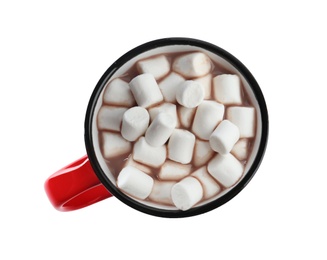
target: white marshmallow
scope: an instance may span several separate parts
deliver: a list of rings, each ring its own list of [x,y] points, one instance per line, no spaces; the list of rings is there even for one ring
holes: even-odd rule
[[[203,166],[191,174],[191,176],[197,178],[200,182],[202,184],[203,190],[203,198],[206,199],[212,198],[214,196],[218,194],[221,190],[220,186],[219,185],[210,175],[207,170],[207,166]]]
[[[170,71],[170,64],[166,56],[162,55],[159,55],[159,56],[149,59],[142,60],[137,62],[137,66],[138,70],[142,73],[148,73],[152,74],[155,78],[156,80],[163,77],[164,76]]]
[[[244,138],[245,139],[241,139],[236,143],[231,151],[231,152],[237,159],[241,161],[246,159],[248,156],[249,144],[249,140]]]
[[[136,198],[140,199],[144,199],[148,197],[152,190],[153,185],[154,181],[153,180],[150,176],[143,172],[138,169],[131,166],[126,166],[128,167],[123,168],[119,174],[117,180],[117,186],[122,190],[128,194]]]
[[[123,137],[127,140],[132,142],[136,140],[145,133],[149,124],[150,117],[148,112],[145,108],[137,106],[129,109],[124,113],[122,121],[121,133]]]
[[[203,196],[203,190],[202,186],[198,180],[196,178],[192,177],[187,177],[182,180],[174,185],[171,190],[172,201],[177,208],[184,211],[189,209],[191,208],[201,200]]]
[[[178,73],[179,73],[183,76],[190,78],[191,77],[200,77],[205,75],[209,73],[211,69],[211,62],[209,57],[203,53],[199,52],[194,52],[177,57],[173,63],[173,70]]]
[[[193,158],[194,162],[194,166],[199,167],[197,166],[201,166],[205,164],[209,161],[210,157],[211,159],[215,153],[211,148],[209,143],[210,142],[197,139],[195,143],[194,153]]]
[[[230,152],[237,141],[239,140],[240,134],[238,127],[234,124],[232,123],[228,120],[223,120],[214,131],[211,135],[209,141],[211,148],[215,151],[221,154],[226,154]]]
[[[234,104],[238,105],[242,104],[241,91],[241,84],[240,79],[237,75],[223,74],[217,76],[213,78],[213,82],[214,96],[217,101],[224,104]]]
[[[123,106],[129,107],[133,106],[137,103],[136,102],[132,93],[130,87],[128,83],[119,78],[116,78],[108,83],[106,86],[103,96],[103,101],[105,104]]]
[[[204,93],[204,99],[211,99],[212,85],[212,74],[206,74],[208,75],[199,78],[193,79],[195,81],[199,83],[203,87]]]
[[[255,133],[255,111],[254,107],[229,107],[227,110],[227,119],[229,120],[239,128],[240,134],[240,138],[249,138],[254,137]]]
[[[227,188],[233,186],[241,177],[243,173],[244,169],[242,163],[237,160],[232,154],[223,155],[217,154],[208,164],[208,172],[220,183]]]
[[[177,111],[179,117],[180,123],[182,127],[187,128],[191,127],[196,110],[196,108],[187,108],[183,106],[178,106]]]
[[[185,79],[180,75],[174,72],[172,72],[166,77],[158,84],[161,91],[166,102],[172,102],[172,103],[176,102],[176,92],[177,88]]]
[[[163,97],[161,92],[155,79],[152,74],[146,73],[145,74],[141,74],[133,78],[129,84],[134,97],[138,105],[142,107],[147,108],[162,101]]]
[[[159,179],[164,180],[180,180],[190,174],[192,165],[190,164],[181,164],[173,161],[167,160],[162,166],[158,175]]]
[[[164,162],[166,160],[167,152],[166,146],[153,147],[147,143],[144,137],[140,137],[136,143],[134,144],[133,155],[133,159],[138,162],[154,167],[160,167]]]
[[[178,87],[176,93],[176,99],[179,104],[184,106],[185,107],[190,108],[194,108],[196,107],[203,101],[204,97],[204,90],[201,84],[195,81],[191,80],[189,80],[182,82]]]
[[[183,164],[187,164],[191,162],[192,159],[195,142],[195,138],[194,134],[186,130],[180,129],[174,129],[174,130],[169,140],[168,145],[168,158],[172,160]]]
[[[149,108],[148,111],[149,112],[151,121],[153,121],[156,116],[161,112],[164,112],[170,114],[174,119],[176,123],[175,126],[177,127],[179,126],[179,122],[177,114],[177,109],[175,104],[169,103],[163,103],[159,105],[154,107]]]
[[[173,203],[171,197],[171,188],[177,183],[173,181],[159,181],[155,180],[154,183],[152,190],[148,198],[153,201],[159,203],[169,205],[173,205]]]
[[[198,137],[205,140],[209,140],[209,138],[212,133],[218,124],[223,118],[224,114],[224,105],[221,104],[215,101],[209,100],[204,100],[198,107],[196,111],[195,116],[193,121],[192,130]]]
[[[132,146],[130,142],[125,140],[119,133],[105,132],[102,134],[103,142],[103,148],[102,146],[103,156],[107,159],[128,153],[132,150]]]
[[[154,119],[146,131],[145,135],[145,139],[148,143],[149,144],[156,147],[164,145],[167,141],[171,135],[175,127],[176,123],[174,119],[170,114],[164,112],[160,112]]]
[[[128,108],[109,106],[102,106],[99,111],[98,114],[97,118],[98,128],[102,130],[105,130],[120,131],[123,115],[127,109]]]
[[[130,157],[125,161],[124,167],[131,166],[140,170],[143,172],[149,174],[150,176],[152,172],[151,168],[143,164],[139,163],[135,161],[134,161],[132,156],[128,156]]]

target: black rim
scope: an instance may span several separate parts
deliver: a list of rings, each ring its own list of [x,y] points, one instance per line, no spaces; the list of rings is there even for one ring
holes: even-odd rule
[[[190,38],[165,38],[152,41],[141,45],[131,50],[122,56],[107,69],[97,84],[91,96],[87,109],[85,121],[85,143],[88,156],[91,164],[96,174],[105,187],[117,198],[126,204],[135,209],[148,214],[161,217],[167,217],[171,218],[195,216],[212,210],[226,203],[238,194],[250,181],[256,172],[263,158],[266,148],[268,136],[268,114],[265,100],[261,90],[255,79],[247,68],[237,59],[232,55],[219,47],[207,42]],[[261,138],[257,154],[252,165],[244,177],[234,188],[224,195],[217,199],[202,206],[193,208],[187,211],[159,209],[142,204],[132,199],[119,191],[113,183],[107,178],[98,161],[95,153],[93,149],[92,126],[92,120],[96,104],[100,94],[106,83],[117,70],[125,63],[132,58],[142,53],[155,48],[168,45],[189,45],[199,47],[211,52],[223,58],[235,67],[244,77],[248,82],[258,102],[261,114],[262,130]]]

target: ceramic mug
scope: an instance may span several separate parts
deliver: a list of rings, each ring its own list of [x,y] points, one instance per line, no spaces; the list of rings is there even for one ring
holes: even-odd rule
[[[55,208],[61,211],[69,211],[79,209],[113,196],[135,209],[148,214],[156,216],[173,218],[178,217],[187,217],[201,214],[214,209],[226,203],[239,193],[249,182],[257,171],[265,153],[268,137],[268,113],[264,97],[258,84],[248,69],[235,57],[221,48],[210,43],[201,40],[188,38],[164,38],[145,43],[129,51],[112,64],[103,75],[97,84],[92,94],[87,108],[85,120],[85,142],[87,154],[81,158],[58,171],[49,177],[45,183],[45,189],[49,199]],[[111,80],[122,75],[138,60],[162,53],[189,52],[199,51],[203,52],[215,62],[226,68],[231,72],[239,76],[248,96],[256,110],[256,134],[253,143],[253,147],[241,179],[234,185],[210,200],[195,206],[188,210],[183,211],[171,206],[157,205],[151,202],[134,199],[118,189],[115,181],[101,153],[99,143],[98,130],[96,124],[96,116],[102,104],[102,97],[106,84]]]

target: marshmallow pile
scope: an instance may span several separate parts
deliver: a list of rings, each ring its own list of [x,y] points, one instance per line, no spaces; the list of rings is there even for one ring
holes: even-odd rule
[[[181,53],[178,57],[169,58],[165,55],[154,56],[137,62],[136,67],[139,74],[127,82],[121,78],[115,78],[107,84],[103,96],[103,104],[98,113],[97,122],[99,131],[102,135],[102,155],[108,161],[124,156],[123,166],[119,171],[117,179],[117,187],[132,197],[142,200],[148,200],[165,205],[172,205],[181,210],[188,210],[200,202],[211,198],[225,189],[233,186],[239,181],[242,175],[251,144],[252,139],[255,135],[255,108],[248,105],[243,92],[240,79],[237,75],[227,74],[214,75],[214,64],[208,56],[201,52]]]

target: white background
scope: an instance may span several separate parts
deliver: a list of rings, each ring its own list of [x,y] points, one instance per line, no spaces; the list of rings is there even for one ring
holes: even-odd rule
[[[1,160],[0,187],[0,259],[236,259],[326,259],[327,221],[326,204],[326,101],[327,19],[324,1],[196,1],[57,1],[0,1],[0,93],[1,133],[0,138]],[[57,170],[85,154],[83,125],[87,103],[95,85],[106,69],[125,52],[147,41],[169,36],[192,37],[211,42],[225,49],[241,60],[255,76],[265,95],[270,117],[270,133],[267,151],[260,169],[247,188],[226,205],[203,215],[184,219],[163,219],[138,212],[111,198],[81,210],[65,213],[56,211],[48,201],[43,186],[47,177]]]

